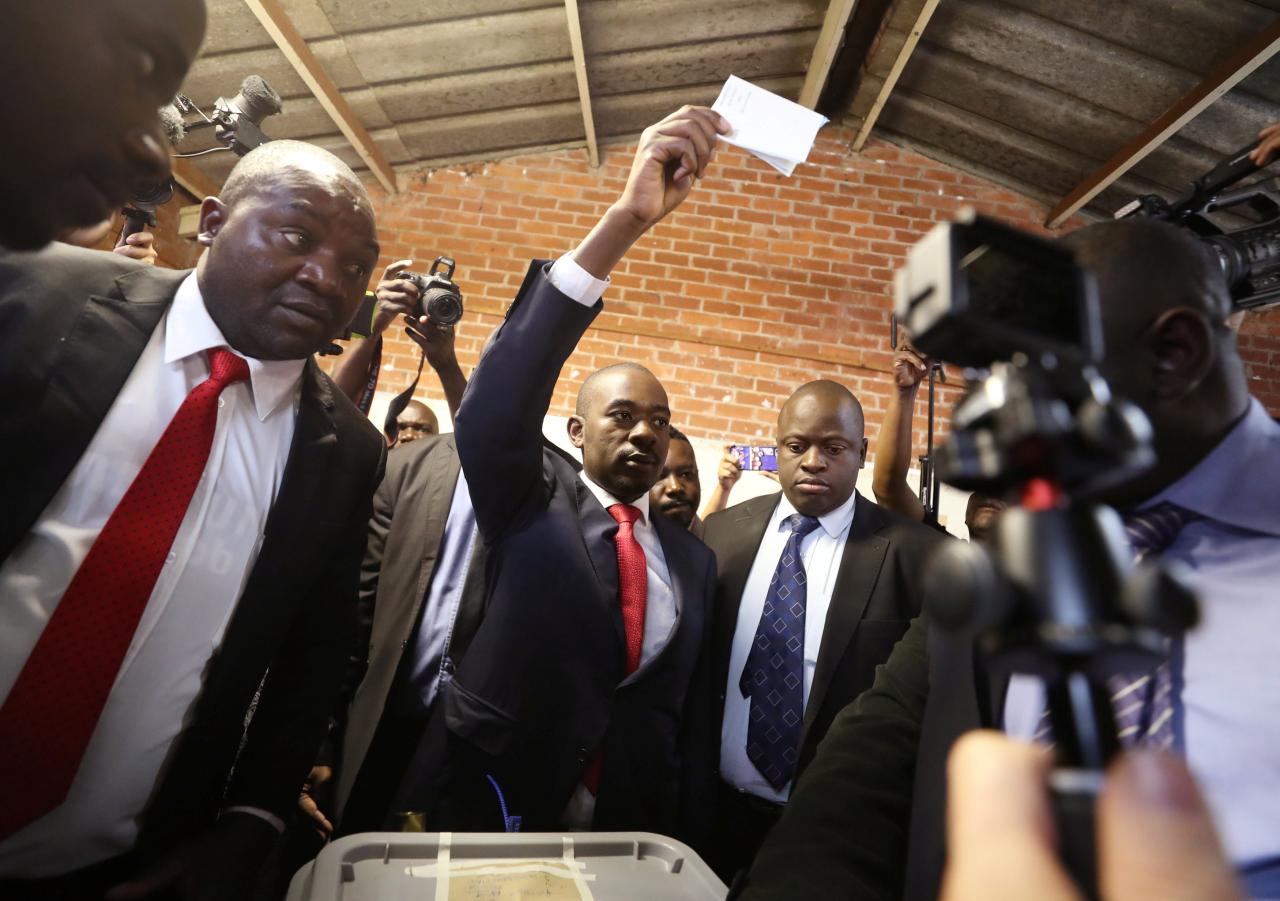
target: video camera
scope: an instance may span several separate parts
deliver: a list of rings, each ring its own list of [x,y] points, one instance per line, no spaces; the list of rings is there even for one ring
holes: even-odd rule
[[[944,631],[973,636],[986,667],[996,679],[1012,672],[1037,675],[1045,684],[1056,757],[1049,787],[1064,863],[1088,897],[1097,897],[1094,812],[1106,765],[1120,746],[1107,680],[1153,669],[1165,656],[1165,635],[1178,633],[1195,623],[1196,598],[1167,570],[1150,560],[1134,566],[1119,514],[1095,500],[1103,489],[1130,479],[1154,463],[1151,427],[1141,410],[1114,397],[1095,367],[1103,357],[1101,317],[1094,277],[1076,263],[1071,249],[965,211],[956,222],[939,225],[911,250],[896,280],[895,310],[918,349],[933,358],[986,371],[953,412],[950,437],[937,453],[936,472],[949,484],[1014,501],[996,527],[991,548],[963,542],[946,542],[925,572],[925,604],[933,623]]]
[[[221,97],[216,100],[212,117],[205,115],[186,95],[178,94],[172,103],[160,109],[160,117],[170,146],[176,148],[190,132],[212,126],[217,141],[241,157],[269,139],[261,130],[261,121],[282,111],[282,99],[260,76],[250,75],[244,79],[237,94],[229,100]],[[157,223],[155,209],[170,200],[173,194],[173,180],[169,178],[157,183],[144,182],[134,185],[131,198],[124,209],[125,223],[117,243],[123,243],[127,237]],[[188,123],[185,117],[194,112],[203,120]]]
[[[1256,184],[1231,193],[1223,193],[1228,188],[1260,169],[1248,156],[1260,143],[1256,141],[1225,158],[1212,169],[1195,180],[1187,193],[1172,203],[1155,194],[1142,195],[1115,212],[1115,219],[1142,216],[1168,222],[1194,232],[1215,252],[1230,285],[1232,300],[1238,309],[1256,309],[1280,303],[1280,194]],[[1209,217],[1209,213],[1234,211],[1259,221],[1255,224],[1228,231]]]

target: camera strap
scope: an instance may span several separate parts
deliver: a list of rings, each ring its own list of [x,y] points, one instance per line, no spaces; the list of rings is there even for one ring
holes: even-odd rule
[[[419,382],[425,358],[425,351],[420,351],[420,355],[416,373],[410,385],[404,390],[393,398],[389,405],[384,423],[383,430],[390,444],[394,444],[398,434],[397,420],[399,415],[407,406],[414,394]]]

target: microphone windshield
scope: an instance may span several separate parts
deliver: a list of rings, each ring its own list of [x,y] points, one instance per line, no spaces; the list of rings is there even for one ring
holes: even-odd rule
[[[170,103],[159,109],[159,116],[162,128],[170,145],[175,147],[182,141],[186,134],[186,128],[184,119],[181,113],[174,104]]]
[[[260,126],[262,121],[269,116],[280,113],[282,109],[282,99],[260,76],[250,75],[242,82],[239,93],[230,102],[236,107],[253,123]]]

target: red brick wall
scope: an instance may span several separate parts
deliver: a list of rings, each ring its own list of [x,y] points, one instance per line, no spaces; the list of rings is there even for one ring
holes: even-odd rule
[[[860,154],[851,152],[852,131],[829,127],[793,178],[785,178],[743,152],[724,145],[708,177],[681,208],[637,245],[615,273],[604,311],[564,370],[550,413],[567,416],[582,378],[595,368],[624,359],[649,365],[667,385],[677,426],[696,437],[747,442],[772,437],[778,403],[803,381],[827,376],[847,384],[862,401],[874,437],[889,393],[888,317],[892,302],[892,274],[908,248],[933,225],[966,204],[1015,224],[1040,229],[1043,205],[904,149],[873,139]],[[588,168],[585,151],[550,153],[422,173],[394,198],[375,191],[384,263],[411,256],[424,271],[438,253],[455,257],[469,312],[459,331],[459,356],[466,372],[473,366],[485,338],[510,302],[532,257],[553,257],[571,249],[617,196],[628,171],[634,147],[609,147],[598,170]],[[1280,413],[1280,312],[1248,321],[1243,342],[1255,393]],[[417,348],[397,335],[387,346],[380,391],[398,391],[408,384],[417,360]],[[419,393],[437,397],[439,386],[428,376]],[[944,411],[958,394],[953,385],[942,389]]]
[[[867,412],[869,435],[877,429],[887,400],[892,274],[906,250],[933,225],[966,204],[1022,226],[1038,227],[1045,210],[1036,202],[887,143],[873,140],[861,154],[849,151],[853,132],[831,127],[822,133],[808,163],[787,179],[744,152],[723,145],[709,175],[681,208],[637,245],[614,274],[604,312],[568,362],[550,412],[566,416],[581,378],[594,369],[625,358],[649,365],[667,385],[677,425],[693,436],[746,442],[772,436],[779,402],[804,381],[824,377],[842,381],[859,396]],[[528,258],[556,256],[572,248],[620,192],[635,148],[609,147],[598,170],[588,168],[584,151],[547,154],[424,173],[396,197],[377,196],[385,263],[410,256],[423,268],[439,253],[455,256],[469,311],[459,334],[460,360],[467,371],[522,280]],[[407,385],[417,358],[415,347],[399,336],[388,344],[380,390],[399,390]],[[943,389],[948,403],[957,389]]]

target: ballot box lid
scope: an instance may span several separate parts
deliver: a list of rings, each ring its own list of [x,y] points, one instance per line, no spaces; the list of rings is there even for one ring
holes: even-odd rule
[[[406,901],[467,901],[471,899],[544,898],[553,901],[720,901],[728,889],[690,847],[665,836],[639,832],[553,834],[549,833],[365,833],[345,837],[328,844],[313,862],[299,870],[290,884],[287,901]]]

